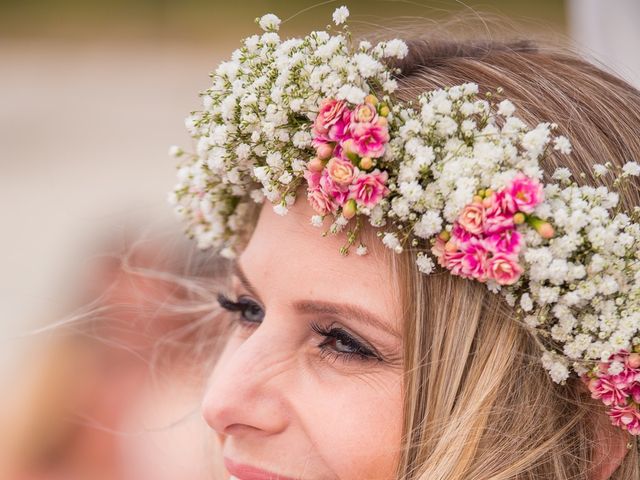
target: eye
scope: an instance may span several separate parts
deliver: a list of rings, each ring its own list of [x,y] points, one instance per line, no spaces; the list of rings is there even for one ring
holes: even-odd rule
[[[228,311],[238,313],[241,321],[251,324],[260,324],[264,318],[265,312],[261,305],[254,300],[247,296],[240,296],[237,301],[234,301],[225,296],[221,292],[218,296],[218,301],[221,307]]]
[[[376,360],[381,360],[381,357],[372,349],[343,329],[338,327],[326,328],[320,325],[314,323],[311,328],[326,339],[318,346],[323,354],[333,359],[346,361],[353,360],[367,361]]]

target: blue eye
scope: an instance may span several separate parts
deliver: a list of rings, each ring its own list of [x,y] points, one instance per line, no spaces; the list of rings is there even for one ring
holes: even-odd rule
[[[260,324],[264,318],[265,313],[263,308],[256,302],[250,298],[243,296],[239,297],[237,301],[233,301],[224,295],[219,293],[218,297],[218,301],[222,308],[229,311],[239,313],[241,317],[242,321],[253,324]]]

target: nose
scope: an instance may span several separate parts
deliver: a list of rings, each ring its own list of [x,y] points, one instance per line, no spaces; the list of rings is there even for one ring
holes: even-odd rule
[[[202,407],[203,415],[209,426],[221,435],[275,434],[285,430],[288,421],[286,391],[286,382],[291,376],[289,371],[292,367],[292,352],[282,347],[284,340],[278,340],[276,334],[269,329],[266,317],[262,324],[240,343],[234,338],[226,347],[211,376]]]

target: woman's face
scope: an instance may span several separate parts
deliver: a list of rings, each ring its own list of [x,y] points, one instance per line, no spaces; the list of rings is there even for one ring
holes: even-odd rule
[[[346,240],[345,234],[321,236],[322,230],[311,225],[309,219],[314,212],[303,198],[283,217],[275,214],[268,201],[262,209],[258,224],[249,244],[238,260],[232,290],[220,298],[222,306],[230,309],[235,325],[222,356],[213,373],[203,405],[204,416],[221,440],[225,463],[231,476],[243,480],[287,479],[320,480],[340,479],[357,480],[392,479],[397,465],[402,426],[402,355],[400,302],[393,286],[389,262],[381,255],[340,255],[339,248]]]

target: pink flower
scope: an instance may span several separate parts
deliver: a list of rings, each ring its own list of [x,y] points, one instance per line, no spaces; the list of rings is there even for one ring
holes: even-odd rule
[[[307,180],[308,186],[308,190],[315,190],[319,188],[320,184],[321,172],[306,169],[303,174],[304,178]]]
[[[319,112],[315,120],[312,132],[315,138],[331,141],[338,141],[342,139],[347,132],[350,121],[351,113],[344,101],[339,101],[335,99],[324,99],[320,104]]]
[[[513,214],[503,208],[503,202],[500,201],[500,194],[494,194],[490,206],[485,211],[485,218],[483,226],[484,233],[489,235],[501,232],[506,229],[514,229]]]
[[[451,238],[456,240],[458,244],[463,244],[469,241],[473,238],[477,238],[477,237],[464,228],[456,221],[453,225],[451,233]]]
[[[464,255],[461,262],[462,266],[461,271],[462,276],[469,278],[473,278],[482,282],[486,281],[487,277],[487,269],[489,256],[489,252],[482,240],[473,239],[463,247]]]
[[[349,130],[357,153],[362,157],[369,157],[376,158],[383,155],[386,145],[389,141],[389,135],[387,125],[379,119],[376,123],[368,122],[354,122],[350,124]]]
[[[453,237],[449,240],[445,242],[442,238],[437,237],[435,242],[431,250],[437,260],[439,265],[451,271],[453,275],[463,276],[463,261],[465,254],[465,252],[459,249],[459,245]]]
[[[375,206],[383,197],[389,193],[386,183],[388,176],[388,172],[382,172],[378,169],[368,173],[360,173],[349,187],[350,192],[349,197],[356,200],[358,206],[371,207]]]
[[[525,213],[532,213],[535,207],[543,201],[544,194],[542,185],[535,179],[530,178],[519,172],[514,178],[506,189],[502,191],[506,197],[500,200],[504,203],[504,208],[510,213],[514,213],[517,211],[521,211]]]
[[[625,384],[613,381],[611,377],[605,376],[604,377],[592,379],[588,384],[589,389],[591,393],[592,398],[601,400],[607,406],[624,404],[628,395],[627,389]]]
[[[508,255],[517,255],[521,248],[522,240],[522,236],[516,229],[506,229],[500,232],[488,235],[485,238],[490,250],[494,253],[504,253]]]
[[[637,405],[629,404],[622,406],[613,406],[608,412],[613,425],[623,428],[633,435],[640,435],[640,411]]]
[[[314,190],[307,192],[307,196],[308,200],[312,207],[318,214],[322,215],[326,215],[337,210],[338,206],[334,201],[333,198],[322,189],[319,188]]]
[[[481,202],[474,202],[467,205],[460,214],[458,218],[458,222],[466,231],[475,235],[481,234],[483,230],[483,226],[485,219],[485,209]]]
[[[334,157],[327,163],[326,167],[329,177],[337,184],[343,186],[348,186],[352,181],[356,173],[354,165],[350,161]]]
[[[356,122],[365,122],[374,123],[378,120],[378,115],[375,107],[369,103],[365,103],[357,106],[353,111],[352,120]]]
[[[490,278],[492,278],[501,285],[510,285],[516,282],[520,276],[523,270],[517,260],[517,256],[514,256],[503,253],[497,253],[490,258],[487,270]]]
[[[320,186],[322,190],[334,199],[337,204],[341,206],[346,202],[350,192],[349,185],[342,185],[334,181],[331,177],[327,168],[325,168],[321,175],[320,182]]]

